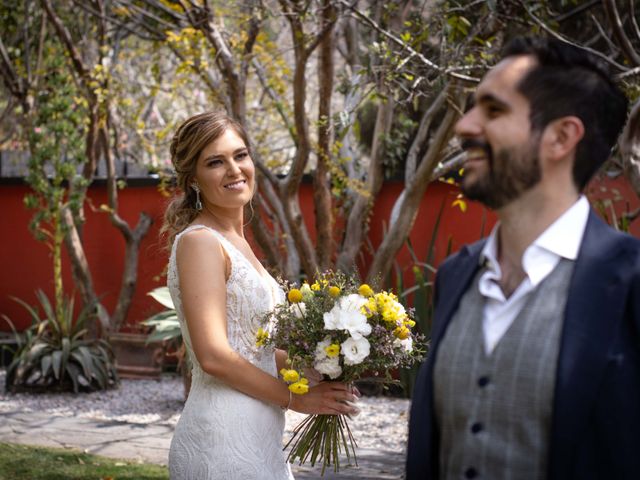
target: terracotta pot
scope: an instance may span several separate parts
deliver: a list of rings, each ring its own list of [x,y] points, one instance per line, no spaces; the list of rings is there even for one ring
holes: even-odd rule
[[[120,378],[158,378],[162,371],[164,353],[164,349],[161,342],[155,342],[147,343],[148,335],[136,333],[114,333],[109,336],[109,341],[112,347],[116,360],[116,367]]]

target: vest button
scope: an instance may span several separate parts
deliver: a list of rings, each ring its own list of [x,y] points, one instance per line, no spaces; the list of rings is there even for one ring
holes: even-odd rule
[[[483,430],[483,426],[482,423],[478,422],[475,423],[471,425],[471,432],[474,434],[476,434],[482,431]]]
[[[464,473],[465,478],[470,479],[472,479],[478,477],[478,473],[476,469],[472,467],[468,467]]]
[[[490,380],[488,376],[481,376],[477,381],[478,386],[482,388],[489,384]]]

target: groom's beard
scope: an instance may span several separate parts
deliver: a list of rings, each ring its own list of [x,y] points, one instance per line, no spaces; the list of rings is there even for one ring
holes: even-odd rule
[[[465,140],[462,144],[463,149],[474,147],[483,148],[486,153],[488,164],[488,173],[474,181],[465,181],[464,176],[461,185],[461,190],[468,199],[479,201],[492,210],[499,209],[516,199],[523,193],[535,186],[541,180],[541,170],[537,152],[539,145],[539,141],[536,135],[529,145],[521,149],[514,147],[501,149],[494,154],[492,148],[488,143],[475,140]]]

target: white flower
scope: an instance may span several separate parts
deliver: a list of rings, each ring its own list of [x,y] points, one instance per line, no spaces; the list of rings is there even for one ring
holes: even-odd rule
[[[321,360],[314,363],[314,368],[320,373],[328,375],[331,379],[335,379],[341,375],[342,369],[339,363],[339,356],[332,358],[326,356],[325,358]]]
[[[394,346],[404,348],[405,351],[410,352],[412,351],[413,347],[413,341],[410,335],[408,338],[403,340],[396,338],[394,341]]]
[[[296,318],[303,318],[306,312],[306,307],[305,303],[301,302],[296,303],[292,304],[289,307],[290,312],[294,314]]]
[[[357,339],[367,336],[371,333],[372,329],[371,325],[367,323],[367,319],[365,315],[358,311],[358,313],[352,313],[344,318],[343,319],[343,328],[347,330],[352,338]]]
[[[367,319],[360,309],[367,303],[367,299],[357,294],[350,294],[339,299],[331,310],[323,315],[326,330],[348,330],[351,336],[356,339],[371,334],[371,326],[367,323]]]
[[[328,357],[327,353],[325,349],[331,344],[331,338],[327,335],[322,341],[317,344],[315,352],[315,361],[318,362]]]
[[[368,340],[364,337],[356,338],[351,337],[341,344],[341,353],[345,356],[345,365],[356,365],[361,363],[370,353],[370,345]]]

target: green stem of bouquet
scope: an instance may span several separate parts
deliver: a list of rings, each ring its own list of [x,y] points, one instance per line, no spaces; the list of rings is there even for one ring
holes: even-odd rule
[[[346,418],[342,415],[308,415],[294,430],[292,437],[285,447],[286,450],[291,444],[291,450],[288,456],[288,461],[293,462],[298,458],[300,466],[308,460],[313,467],[320,459],[322,463],[321,477],[323,475],[327,466],[333,464],[335,473],[339,471],[340,463],[340,454],[344,451],[349,462],[352,456],[357,467],[357,460],[355,450],[357,444],[350,429]]]

